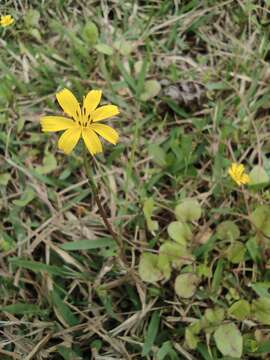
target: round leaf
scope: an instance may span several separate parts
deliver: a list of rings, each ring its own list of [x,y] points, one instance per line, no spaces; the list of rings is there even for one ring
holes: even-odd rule
[[[214,334],[214,338],[216,343],[216,345],[219,350],[224,356],[228,356],[236,358],[241,358],[242,354],[243,346],[243,339],[241,334],[236,325],[232,323],[227,323],[229,324],[224,324],[219,326],[215,332]]]
[[[192,297],[195,293],[199,282],[199,279],[197,275],[192,273],[186,273],[178,275],[175,281],[175,291],[178,296],[184,298],[188,298]]]
[[[233,243],[232,243],[227,250],[226,254],[229,261],[235,264],[238,264],[244,260],[244,258],[246,250],[245,246],[241,242],[237,241]]]
[[[252,221],[257,228],[262,231],[265,235],[270,236],[270,207],[266,205],[261,205],[256,208],[251,215]]]
[[[262,297],[258,299],[253,301],[252,304],[252,312],[256,320],[263,324],[268,325],[270,325],[270,298]]]
[[[163,275],[158,267],[158,255],[153,254],[149,253],[145,253],[141,255],[141,256],[139,264],[139,274],[142,280],[146,282],[153,283],[154,283],[162,279]]]
[[[97,26],[92,21],[88,21],[84,26],[83,30],[82,31],[82,36],[85,42],[89,44],[91,47],[91,45],[95,45],[97,43],[99,36],[99,34]]]
[[[191,239],[192,238],[192,234],[190,229],[188,225],[179,221],[174,221],[176,222],[171,222],[168,227],[168,233],[171,238],[177,242],[183,245],[186,245],[186,241]]]
[[[160,256],[168,257],[167,258],[169,262],[173,267],[178,268],[179,268],[185,264],[190,264],[193,260],[193,258],[186,248],[186,247],[178,243],[170,241],[166,241],[165,243],[161,245],[159,252]]]
[[[201,216],[201,211],[202,213],[201,207],[199,203],[196,199],[189,198],[185,198],[180,204],[176,206],[175,210],[175,214],[177,219],[185,222],[186,221],[198,221]]]
[[[228,312],[230,316],[235,318],[238,320],[244,320],[249,316],[250,312],[250,307],[249,303],[245,300],[240,300],[231,305],[231,306],[228,311]]]
[[[256,165],[249,174],[250,180],[250,185],[256,185],[264,183],[269,182],[270,179],[268,175],[262,166],[258,165]]]
[[[154,97],[157,96],[161,89],[161,87],[160,83],[156,80],[149,80],[145,82],[143,92],[140,97],[142,101],[146,101],[149,100]]]
[[[240,232],[238,227],[234,222],[227,220],[229,221],[225,221],[219,224],[217,228],[217,235],[218,239],[222,240],[233,241],[239,238],[240,234]]]

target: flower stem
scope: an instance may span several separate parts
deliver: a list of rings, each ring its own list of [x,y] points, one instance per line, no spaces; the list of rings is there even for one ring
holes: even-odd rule
[[[99,212],[108,231],[111,235],[114,240],[117,244],[119,248],[120,254],[123,261],[126,262],[125,258],[123,254],[123,244],[121,239],[113,229],[109,221],[104,208],[101,202],[98,192],[98,188],[95,183],[94,178],[94,174],[87,160],[87,153],[88,152],[84,151],[84,166],[85,170],[88,180],[88,182],[92,190],[94,198],[99,210]]]

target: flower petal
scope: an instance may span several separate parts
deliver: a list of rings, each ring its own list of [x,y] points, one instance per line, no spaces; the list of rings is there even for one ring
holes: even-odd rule
[[[82,136],[86,146],[89,151],[92,155],[95,155],[97,153],[102,152],[102,145],[98,137],[94,131],[88,128],[83,128],[82,132]]]
[[[51,132],[65,130],[73,127],[77,125],[70,119],[64,117],[56,116],[44,116],[45,117],[42,117],[40,123],[41,121],[42,131],[45,132]]]
[[[69,89],[64,89],[59,92],[56,95],[58,102],[64,111],[65,113],[69,115],[75,119],[79,119],[80,121],[80,115],[81,113],[80,106],[76,98]]]
[[[100,102],[102,94],[102,91],[100,90],[90,90],[84,99],[83,104],[83,106],[85,113],[83,114],[87,116],[96,109]]]
[[[73,150],[80,138],[81,134],[81,127],[78,126],[67,129],[64,133],[63,133],[59,139],[58,143],[58,147],[67,154],[68,154]]]
[[[92,124],[91,127],[91,129],[98,133],[101,136],[109,142],[115,145],[117,143],[119,136],[117,132],[111,127],[107,125],[101,124]]]
[[[241,178],[242,185],[243,184],[248,184],[250,182],[250,178],[249,175],[245,174],[243,174]]]
[[[117,106],[113,105],[106,105],[98,108],[91,114],[92,119],[94,122],[102,120],[116,115],[119,114],[119,110]]]

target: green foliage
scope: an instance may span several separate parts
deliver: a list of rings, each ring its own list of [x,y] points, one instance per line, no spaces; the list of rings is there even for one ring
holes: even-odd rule
[[[91,46],[95,45],[97,43],[99,36],[99,32],[97,27],[94,22],[90,21],[88,21],[84,26],[82,32],[82,36],[85,42]]]
[[[139,274],[142,280],[146,282],[153,283],[154,283],[162,279],[162,273],[158,266],[158,256],[154,254],[149,253],[145,253],[141,255],[139,265]]]
[[[184,246],[186,246],[189,239],[190,241],[192,237],[192,233],[188,225],[179,221],[174,221],[176,222],[171,222],[168,227],[168,233],[171,238],[172,239],[178,243]]]
[[[199,282],[199,279],[197,275],[192,273],[186,273],[178,275],[175,281],[175,291],[178,296],[184,298],[189,298],[193,296],[195,294],[197,286]]]
[[[238,241],[233,242],[228,248],[226,252],[226,255],[229,261],[235,264],[238,264],[244,260],[244,255],[245,257],[246,250],[245,245]]]
[[[229,356],[235,358],[241,358],[243,349],[243,339],[241,334],[236,325],[232,323],[227,323],[229,324],[224,324],[219,326],[215,332],[214,337],[217,347],[221,353],[225,356]]]
[[[236,318],[238,320],[244,320],[248,318],[250,314],[250,305],[247,300],[242,299],[244,300],[240,300],[231,305],[229,309],[228,310],[228,314],[232,317]]]
[[[261,324],[270,325],[270,298],[262,297],[260,298],[252,301],[252,313],[255,319],[261,323]]]
[[[147,80],[149,81],[145,81],[144,88],[140,98],[143,101],[147,101],[157,96],[161,89],[161,87],[158,81],[156,80]]]
[[[270,207],[266,205],[263,205],[259,206],[252,212],[251,217],[253,224],[261,231],[267,236],[270,236]]]
[[[158,230],[158,223],[157,221],[153,221],[152,218],[153,213],[155,204],[154,205],[154,200],[153,198],[149,198],[145,200],[143,207],[143,211],[146,219],[148,230],[151,232]]]
[[[270,179],[264,168],[258,165],[257,164],[252,170],[249,175],[250,177],[250,185],[257,185],[269,182]]]
[[[238,227],[234,222],[227,220],[229,221],[225,221],[219,224],[217,228],[217,237],[222,240],[225,240],[233,242],[234,241],[238,239],[240,235],[240,232]]]
[[[156,337],[158,333],[159,328],[160,316],[158,312],[154,312],[151,318],[148,329],[146,334],[144,343],[142,351],[142,356],[144,357],[148,355],[154,343]]]
[[[176,206],[175,210],[175,214],[177,219],[185,222],[188,221],[197,221],[200,219],[202,212],[201,207],[197,200],[195,199],[188,198],[181,201],[181,203]]]

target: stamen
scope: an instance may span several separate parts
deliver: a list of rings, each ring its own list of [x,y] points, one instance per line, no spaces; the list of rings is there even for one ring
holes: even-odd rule
[[[85,107],[83,108],[84,116],[86,115],[86,108]]]
[[[79,125],[82,126],[80,121],[78,121]]]

